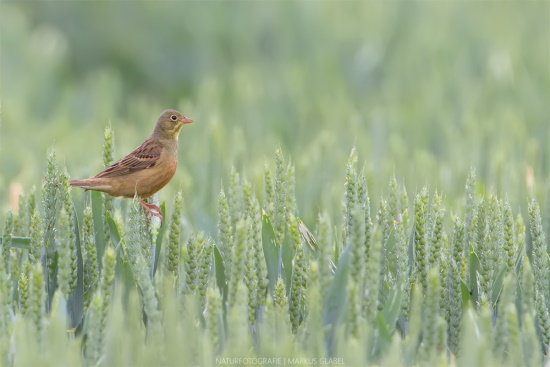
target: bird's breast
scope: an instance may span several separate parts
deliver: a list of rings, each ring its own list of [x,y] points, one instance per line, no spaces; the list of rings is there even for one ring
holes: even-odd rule
[[[156,166],[150,169],[151,172],[145,172],[142,176],[138,178],[136,185],[138,194],[141,198],[146,198],[153,195],[164,187],[173,177],[177,168],[177,160],[164,160]]]

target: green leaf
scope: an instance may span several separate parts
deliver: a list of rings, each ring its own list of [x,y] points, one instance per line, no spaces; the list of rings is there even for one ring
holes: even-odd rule
[[[339,240],[341,237],[337,235],[339,231],[337,226],[334,226],[333,231],[334,235],[333,240],[332,263],[334,264],[338,263],[339,258],[341,254],[341,248],[342,244],[340,240]]]
[[[477,280],[477,274],[480,269],[480,262],[477,254],[473,251],[470,252],[469,269],[470,285],[469,290],[470,288],[470,294],[471,298],[474,308],[476,308],[479,295]]]
[[[326,336],[327,349],[329,352],[333,351],[336,334],[336,332],[346,310],[347,298],[347,284],[350,267],[350,261],[351,257],[350,252],[350,246],[346,246],[343,251],[338,261],[335,273],[330,285],[325,299],[323,313],[323,328],[328,329]]]
[[[133,274],[129,265],[125,260],[124,255],[124,251],[122,245],[122,237],[117,226],[115,222],[108,212],[107,214],[106,222],[109,227],[111,234],[111,240],[115,247],[116,255],[117,257],[115,269],[115,273],[117,278],[122,278],[125,286],[126,292],[130,289],[135,286],[135,282]]]
[[[465,282],[461,280],[461,287],[462,297],[463,307],[466,307],[468,303],[470,300],[470,290]]]
[[[278,264],[279,260],[278,247],[276,244],[274,231],[270,220],[266,213],[263,213],[262,218],[262,244],[264,252],[268,274],[269,284],[269,289],[273,291],[278,275]]]
[[[525,249],[524,251],[525,244],[525,240],[524,242],[518,250],[517,248],[517,254],[514,266],[514,267],[517,273],[518,272],[520,271],[521,263],[525,254]]]
[[[213,247],[215,267],[215,272],[216,282],[218,286],[223,297],[227,297],[227,289],[228,287],[226,283],[225,274],[225,267],[222,256],[216,244]]]
[[[390,348],[392,339],[392,334],[393,328],[388,324],[385,318],[382,313],[378,313],[376,320],[376,329],[371,331],[369,344],[373,346],[370,352],[370,357],[373,358],[377,356],[382,355]]]
[[[125,260],[123,251],[121,247],[120,251],[117,251],[117,257],[115,270],[116,278],[121,279],[124,286],[124,291],[126,296],[130,290],[136,287],[137,284],[131,267],[129,262]]]
[[[44,261],[42,262],[44,273],[44,278],[48,280],[45,282],[46,286],[47,294],[46,308],[46,312],[49,313],[51,309],[51,305],[53,298],[54,294],[58,287],[57,277],[58,269],[58,254],[56,250],[53,258],[52,265],[54,271],[51,277],[49,273],[49,268],[45,264],[45,257],[43,257]]]
[[[158,267],[162,243],[162,242],[166,228],[166,220],[163,219],[166,218],[166,212],[165,203],[163,200],[160,207],[163,220],[162,220],[160,228],[159,228],[156,240],[156,245],[154,257],[153,278],[155,274]]]
[[[68,298],[67,307],[70,321],[69,328],[72,329],[77,328],[81,323],[83,319],[84,305],[84,273],[83,258],[82,254],[80,233],[77,214],[73,207],[73,220],[75,224],[74,230],[75,238],[75,245],[77,253],[77,283],[75,288],[72,293]]]
[[[349,273],[351,255],[350,254],[350,247],[347,245],[339,259],[334,276],[328,290],[325,303],[323,318],[323,326],[328,325],[336,326],[341,320],[346,308],[348,272]]]
[[[12,239],[11,247],[23,249],[30,250],[30,246],[31,238],[27,237],[21,237],[13,236]],[[1,242],[1,237],[0,240]]]
[[[102,260],[104,251],[105,243],[103,228],[103,196],[102,192],[90,190],[91,195],[92,211],[93,223],[95,239],[95,242],[97,250],[97,258]],[[101,261],[98,261],[98,265],[100,270],[101,270],[102,265]]]
[[[496,304],[501,293],[503,288],[504,277],[506,272],[507,267],[506,264],[502,264],[502,265],[497,274],[494,281],[492,289],[492,302],[494,307],[496,307]]]
[[[109,213],[106,213],[107,216],[106,221],[109,227],[111,235],[111,239],[116,248],[118,248],[120,243],[121,237],[117,226],[114,220],[110,215]]]
[[[386,302],[382,311],[382,315],[391,333],[395,330],[396,323],[401,312],[401,306],[403,293],[402,291],[402,287],[394,287],[390,293],[389,297]]]

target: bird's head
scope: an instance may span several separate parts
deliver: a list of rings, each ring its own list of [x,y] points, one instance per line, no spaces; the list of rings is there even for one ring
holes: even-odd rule
[[[154,135],[160,138],[171,139],[177,139],[180,131],[184,124],[188,124],[194,121],[186,117],[181,113],[175,110],[165,110],[159,117],[156,124],[153,135]]]

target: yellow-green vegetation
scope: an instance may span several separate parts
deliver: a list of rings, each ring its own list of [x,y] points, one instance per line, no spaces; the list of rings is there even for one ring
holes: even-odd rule
[[[0,366],[238,366],[242,365],[449,366],[542,366],[550,355],[550,273],[548,257],[550,221],[550,130],[547,105],[550,98],[548,2],[397,1],[143,2],[34,2],[0,2]],[[69,188],[69,178],[88,177],[144,140],[160,110],[177,108],[196,121],[181,132],[178,172],[170,184],[152,199],[160,205],[164,220],[147,219],[139,203]]]
[[[344,182],[342,226],[331,227],[326,214],[320,214],[312,234],[298,217],[294,202],[292,165],[278,148],[273,170],[266,178],[277,177],[279,194],[266,198],[266,207],[280,210],[260,213],[258,194],[244,178],[230,181],[229,198],[220,194],[219,234],[211,236],[183,226],[182,195],[178,193],[170,216],[161,204],[166,221],[148,220],[136,200],[125,209],[113,202],[114,219],[106,208],[103,194],[93,191],[84,212],[75,210],[66,186],[66,178],[53,153],[49,156],[42,192],[42,206],[22,206],[18,214],[7,213],[2,236],[0,279],[0,355],[3,365],[56,364],[69,361],[74,365],[162,365],[323,364],[449,365],[517,365],[519,360],[537,366],[546,358],[550,330],[547,244],[538,202],[533,197],[528,204],[529,246],[525,246],[521,214],[512,212],[507,199],[470,191],[474,233],[465,244],[465,215],[447,217],[440,194],[422,188],[413,204],[395,177],[389,181],[390,196],[381,198],[375,225],[371,221],[370,200],[356,152],[352,149]],[[475,185],[476,177],[472,169],[466,187]],[[36,217],[44,218],[45,226],[38,226]],[[277,220],[281,235],[272,223]],[[106,241],[105,225],[111,241]]]

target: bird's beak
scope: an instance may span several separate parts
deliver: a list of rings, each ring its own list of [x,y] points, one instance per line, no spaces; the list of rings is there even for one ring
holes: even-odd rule
[[[180,120],[183,124],[191,123],[194,121],[186,117],[184,117],[184,118]]]

